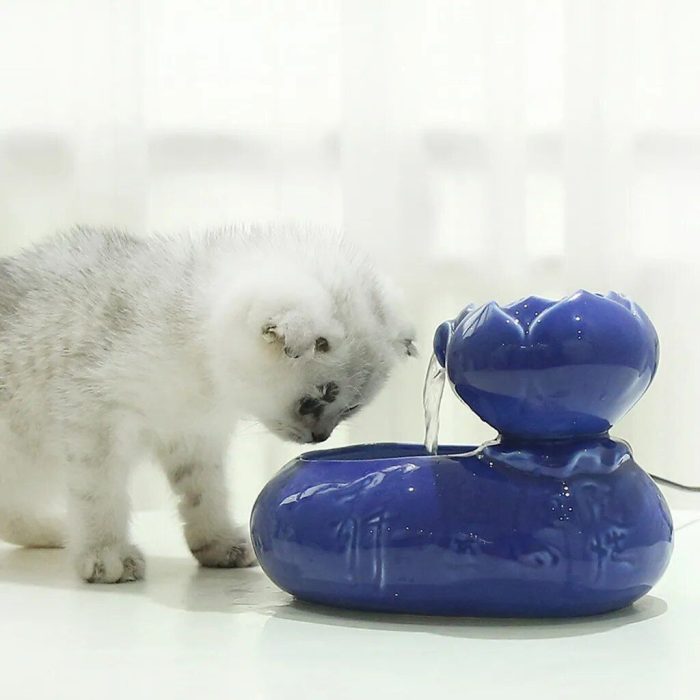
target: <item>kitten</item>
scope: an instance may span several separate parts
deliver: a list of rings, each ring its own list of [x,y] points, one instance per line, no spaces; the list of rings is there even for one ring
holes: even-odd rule
[[[177,495],[188,547],[203,566],[242,567],[255,562],[245,531],[233,526],[229,516],[222,461],[237,417],[253,416],[280,437],[302,443],[323,442],[337,425],[372,399],[398,356],[414,354],[413,331],[401,316],[394,298],[363,256],[342,239],[314,236],[283,229],[226,230],[204,236],[138,239],[123,233],[80,228],[12,258],[0,260],[0,537],[16,544],[41,547],[68,544],[81,578],[91,582],[121,582],[144,577],[144,555],[129,541],[127,481],[129,466],[147,455],[160,461]],[[67,523],[60,516],[60,495],[67,499]]]

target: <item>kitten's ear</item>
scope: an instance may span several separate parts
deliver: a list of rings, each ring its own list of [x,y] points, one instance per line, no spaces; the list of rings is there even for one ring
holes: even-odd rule
[[[262,337],[269,343],[278,345],[288,357],[295,358],[331,352],[339,341],[341,335],[339,325],[331,319],[321,323],[304,312],[292,310],[282,314],[277,318],[271,319],[262,326]]]
[[[373,290],[373,307],[381,323],[385,328],[393,348],[399,356],[417,357],[419,353],[415,343],[415,328],[405,313],[405,306],[403,295],[390,281],[384,280],[377,283],[378,287]]]
[[[409,337],[402,337],[395,341],[395,346],[399,354],[403,356],[414,357],[418,357],[419,355],[418,349],[413,338]]]
[[[412,338],[408,338],[403,340],[404,345],[405,349],[406,355],[410,357],[419,357],[419,352],[417,346]]]

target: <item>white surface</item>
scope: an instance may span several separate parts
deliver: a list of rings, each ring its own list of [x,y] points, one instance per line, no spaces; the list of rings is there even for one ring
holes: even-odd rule
[[[306,699],[458,697],[478,699],[506,697],[591,698],[698,698],[697,664],[700,647],[700,598],[696,584],[700,575],[700,498],[696,510],[676,510],[677,541],[671,566],[656,589],[630,609],[602,617],[572,621],[501,621],[399,617],[345,612],[304,606],[275,588],[258,569],[235,571],[198,569],[183,547],[174,517],[158,512],[140,514],[135,524],[135,537],[149,555],[148,581],[114,586],[92,586],[75,581],[62,551],[28,551],[0,545],[0,697],[16,700],[24,698],[235,698]]]

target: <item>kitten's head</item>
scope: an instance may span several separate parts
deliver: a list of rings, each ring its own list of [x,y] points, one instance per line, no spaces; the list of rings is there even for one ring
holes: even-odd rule
[[[395,293],[374,271],[363,256],[340,242],[328,250],[317,250],[296,267],[267,260],[265,271],[242,293],[248,295],[242,322],[245,334],[236,345],[229,368],[231,382],[244,409],[277,436],[300,443],[322,442],[328,438],[338,423],[355,414],[371,401],[384,383],[397,359],[417,354],[411,324],[405,319]]]
[[[257,396],[258,406],[257,416],[272,432],[285,439],[303,443],[316,443],[325,441],[339,423],[355,414],[371,401],[385,382],[396,359],[416,353],[411,331],[377,327],[371,334],[363,333],[364,327],[356,328],[346,320],[340,333],[335,323],[330,324],[336,332],[323,332],[315,337],[310,348],[298,356],[296,348],[290,353],[284,336],[271,341],[270,353],[278,353],[279,368],[268,376],[275,376],[276,391],[265,390]]]

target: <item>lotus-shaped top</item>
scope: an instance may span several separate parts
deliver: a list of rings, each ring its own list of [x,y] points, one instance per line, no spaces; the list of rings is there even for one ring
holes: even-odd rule
[[[457,395],[484,420],[503,434],[537,438],[559,438],[603,434],[634,405],[651,383],[658,364],[659,346],[657,334],[647,315],[632,300],[613,292],[603,295],[581,290],[559,301],[532,296],[502,307],[493,302],[478,308],[467,307],[452,321],[444,322],[436,331],[434,342],[435,353]]]

